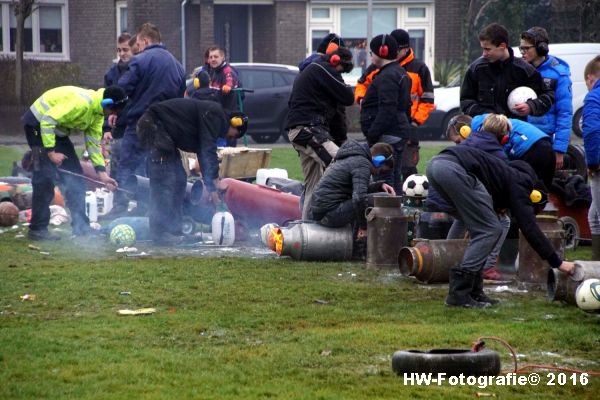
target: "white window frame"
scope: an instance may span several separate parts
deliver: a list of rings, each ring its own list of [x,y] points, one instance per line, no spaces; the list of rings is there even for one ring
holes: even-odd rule
[[[121,32],[122,11],[123,8],[127,9],[127,1],[125,0],[119,0],[115,2],[116,12],[116,37],[118,38],[123,32],[122,30]],[[128,28],[127,32],[131,33]]]
[[[425,30],[425,47],[423,60],[429,68],[433,75],[434,63],[435,9],[435,5],[433,0],[429,3],[403,3],[375,2],[373,8],[394,8],[397,10],[396,15],[396,26],[405,30],[414,29]],[[306,45],[307,55],[311,54],[311,48],[312,30],[323,30],[328,29],[330,32],[341,33],[341,8],[367,8],[367,2],[361,3],[329,3],[325,1],[320,1],[313,3],[307,3],[307,30]],[[329,7],[331,20],[315,19],[312,18],[312,7],[319,8],[324,8]],[[425,18],[408,18],[408,8],[425,8]],[[373,32],[374,36],[381,32]]]
[[[70,61],[69,35],[68,0],[37,0],[34,5],[34,10],[31,15],[32,43],[32,52],[24,52],[24,59],[33,59],[45,61]],[[40,50],[40,24],[38,7],[47,5],[61,6],[62,42],[62,53],[42,53]],[[11,1],[4,0],[0,0],[0,7],[2,10],[2,21],[3,49],[0,53],[1,56],[15,57],[15,52],[10,50],[10,9]]]

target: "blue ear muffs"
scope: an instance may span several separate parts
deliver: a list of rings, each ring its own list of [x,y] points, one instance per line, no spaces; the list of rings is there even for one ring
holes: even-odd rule
[[[386,157],[383,155],[380,154],[373,157],[372,158],[372,163],[374,167],[378,168],[382,166],[385,162],[390,160],[392,159],[392,155]]]
[[[128,101],[128,97],[126,97],[116,102],[111,98],[105,98],[101,100],[101,106],[104,108],[111,107],[115,108],[116,107],[122,107]]]
[[[101,100],[101,106],[104,108],[114,105],[114,100],[110,98],[106,98]]]

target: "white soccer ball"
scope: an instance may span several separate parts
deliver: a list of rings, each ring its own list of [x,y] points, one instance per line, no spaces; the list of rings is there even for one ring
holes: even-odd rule
[[[403,192],[407,197],[423,198],[427,197],[429,184],[426,176],[421,174],[413,174],[408,177],[403,184]]]
[[[600,279],[587,279],[580,284],[577,289],[575,295],[577,306],[583,310],[588,311],[593,311],[600,310]]]
[[[507,101],[508,108],[515,114],[520,114],[516,111],[515,106],[517,104],[524,103],[530,99],[536,99],[537,95],[535,91],[530,88],[525,86],[521,86],[516,88],[510,92]]]

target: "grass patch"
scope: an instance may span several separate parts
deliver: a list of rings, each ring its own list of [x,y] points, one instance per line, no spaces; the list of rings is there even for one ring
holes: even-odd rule
[[[0,399],[78,398],[213,399],[472,399],[476,392],[493,393],[502,398],[521,399],[595,398],[600,388],[599,378],[591,378],[587,385],[546,386],[546,372],[539,386],[501,387],[406,386],[391,370],[391,354],[399,349],[468,348],[479,335],[497,335],[509,341],[520,355],[520,363],[543,363],[588,370],[600,370],[600,327],[598,315],[585,313],[573,307],[548,302],[542,292],[497,295],[504,303],[489,310],[457,310],[444,307],[445,286],[424,286],[398,276],[366,270],[364,264],[295,262],[287,259],[186,256],[143,259],[122,257],[103,241],[73,242],[65,235],[60,242],[40,245],[50,256],[29,248],[26,239],[14,237],[26,228],[0,233],[0,387]],[[271,167],[287,168],[291,178],[301,178],[300,165],[295,150],[274,148]],[[155,307],[158,312],[147,317],[118,317],[117,309]],[[419,171],[439,148],[422,147]],[[570,259],[590,259],[589,247],[568,253]],[[504,349],[488,341],[488,346],[501,352],[504,368],[510,368],[510,357]],[[35,294],[35,301],[20,301],[20,295]],[[129,296],[118,295],[122,291],[132,292]]]
[[[0,146],[0,176],[11,176],[12,172],[13,161],[20,161],[23,154],[23,151],[20,150],[20,148],[5,146]]]

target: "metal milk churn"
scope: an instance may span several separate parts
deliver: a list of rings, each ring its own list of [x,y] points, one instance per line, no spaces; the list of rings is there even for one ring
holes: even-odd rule
[[[402,213],[402,207],[401,196],[374,196],[374,207],[366,209],[367,229],[367,255],[366,262],[367,268],[374,269],[383,269],[398,270],[398,256],[401,248],[406,245],[407,229],[407,224],[408,218]]]
[[[546,285],[548,277],[548,271],[550,267],[547,261],[541,259],[529,244],[521,232],[519,234],[519,252],[517,277],[520,282],[531,284]],[[564,229],[557,216],[552,214],[541,214],[536,216],[536,221],[540,229],[550,241],[558,255],[564,259]]]

